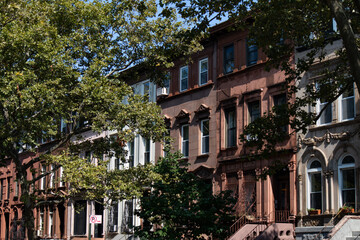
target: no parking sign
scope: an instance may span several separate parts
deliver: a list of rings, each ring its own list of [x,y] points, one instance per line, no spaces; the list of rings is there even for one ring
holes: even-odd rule
[[[102,222],[102,215],[91,215],[90,218],[90,223],[97,224],[101,224]]]

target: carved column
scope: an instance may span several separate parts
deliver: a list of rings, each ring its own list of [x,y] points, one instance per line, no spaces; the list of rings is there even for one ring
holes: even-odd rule
[[[326,204],[325,213],[334,213],[334,199],[333,179],[333,171],[331,170],[324,172],[325,182],[325,194]]]
[[[256,170],[255,168],[256,178],[257,178],[256,185],[256,217],[261,219],[263,210],[262,207],[262,189],[261,187],[262,183],[262,179],[260,177],[262,170],[257,168]]]
[[[237,172],[238,184],[238,207],[239,205],[238,209],[236,209],[239,213],[246,210],[245,207],[245,200],[244,183],[244,179],[243,172],[244,171],[240,170]]]
[[[304,214],[305,209],[303,209],[303,186],[302,175],[299,174],[297,177],[298,184],[297,182],[298,188],[298,199],[299,207],[298,205],[299,212],[299,214],[300,216],[305,215],[307,214]]]
[[[293,157],[294,160],[290,162],[289,162],[288,166],[289,172],[289,181],[290,205],[290,214],[291,216],[295,216],[296,214],[297,206],[296,195],[297,191],[296,190],[296,167],[295,154]]]

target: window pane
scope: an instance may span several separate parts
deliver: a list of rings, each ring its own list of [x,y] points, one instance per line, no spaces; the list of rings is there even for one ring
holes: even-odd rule
[[[203,120],[201,123],[201,130],[202,140],[201,138],[202,144],[201,142],[202,148],[202,152],[200,153],[204,154],[209,152],[209,120]]]
[[[326,124],[331,122],[332,120],[332,108],[331,104],[329,105],[328,105],[321,115],[320,120],[320,124]],[[321,105],[320,103],[320,111],[325,107],[326,103],[322,103]]]
[[[203,137],[202,150],[203,155],[204,153],[208,153],[209,151],[209,136],[204,136],[206,137]]]
[[[318,161],[313,161],[310,166],[310,169],[315,168],[321,168],[321,163]]]
[[[187,125],[183,126],[182,127],[182,154],[185,156],[183,157],[188,157],[189,153],[189,126]]]
[[[258,59],[258,49],[256,45],[248,45],[247,43],[247,64],[248,66],[256,64]]]
[[[249,122],[252,122],[256,119],[260,117],[260,101],[255,101],[253,102],[252,102],[248,104],[249,112]]]
[[[347,156],[343,159],[342,164],[344,164],[355,163],[355,162],[354,158],[350,156]]]
[[[345,120],[354,118],[355,114],[354,110],[354,97],[350,97],[342,100],[342,119]]]
[[[354,169],[345,169],[347,170],[342,170],[343,174],[343,189],[348,189],[355,188],[355,176]]]
[[[202,134],[205,135],[209,135],[209,121],[207,120],[203,121],[202,122]]]
[[[234,110],[230,110],[225,113],[226,123],[226,133],[225,131],[226,137],[226,147],[229,147],[236,146],[236,121],[235,112]]]
[[[182,67],[180,71],[180,76],[181,80],[180,87],[180,91],[183,91],[187,89],[188,87],[188,67],[186,66],[184,67]]]
[[[200,85],[207,83],[208,79],[208,60],[206,59],[204,59],[200,61]]]
[[[86,217],[87,208],[86,201],[78,201],[76,202],[75,202],[74,221],[74,235],[84,235],[86,234],[86,230],[87,216]]]
[[[351,190],[343,190],[342,193],[343,205],[350,206],[354,208],[355,208],[355,189]]]
[[[312,173],[314,174],[310,174],[311,190],[311,192],[321,192],[321,173]]]
[[[224,73],[229,73],[233,71],[234,67],[234,47],[235,46],[231,45],[224,48]]]
[[[310,208],[318,209],[322,209],[322,204],[321,193],[317,192],[319,193],[311,193],[310,196]]]

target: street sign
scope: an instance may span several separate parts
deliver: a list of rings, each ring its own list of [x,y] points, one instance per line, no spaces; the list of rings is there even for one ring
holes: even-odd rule
[[[97,224],[101,224],[102,222],[102,215],[91,215],[90,218],[90,223]]]

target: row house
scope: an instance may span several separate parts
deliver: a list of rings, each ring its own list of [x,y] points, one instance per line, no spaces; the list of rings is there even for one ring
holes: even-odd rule
[[[296,156],[294,151],[296,146],[296,139],[293,135],[280,146],[285,152],[277,157],[286,167],[280,172],[265,179],[259,179],[260,175],[275,159],[256,160],[252,161],[246,160],[252,150],[238,139],[245,126],[271,109],[274,105],[286,103],[287,97],[284,87],[285,77],[281,71],[275,69],[268,72],[264,69],[266,58],[263,52],[250,42],[246,31],[230,31],[231,23],[227,21],[212,28],[210,38],[203,43],[204,50],[194,55],[190,62],[179,61],[170,71],[170,83],[167,90],[159,90],[167,94],[159,94],[158,103],[161,107],[171,136],[174,140],[173,147],[175,151],[179,150],[183,155],[183,160],[190,164],[188,169],[212,184],[214,193],[220,190],[231,190],[238,201],[236,208],[239,219],[249,218],[267,222],[288,222],[295,219],[297,213],[296,200]],[[157,145],[157,157],[162,154],[162,146]],[[285,131],[291,131],[287,125]]]
[[[298,174],[298,196],[297,239],[309,239],[309,235],[318,235],[325,238],[331,236],[334,240],[352,236],[350,230],[342,235],[336,235],[332,227],[324,227],[336,225],[342,215],[339,210],[345,206],[351,208],[356,212],[360,209],[359,175],[360,153],[359,147],[360,142],[359,135],[360,110],[359,93],[355,83],[337,99],[328,105],[326,99],[318,99],[315,106],[308,106],[306,110],[313,113],[318,113],[324,109],[322,114],[315,124],[309,126],[306,135],[298,134],[297,170]],[[326,57],[324,61],[316,61],[312,66],[309,71],[304,74],[299,84],[300,90],[311,84],[318,87],[317,82],[322,76],[323,69],[336,65],[336,57],[335,52],[342,47],[342,42],[339,39],[325,48]],[[307,51],[297,49],[295,55],[296,61],[306,56]],[[308,214],[308,209],[317,209],[319,214],[314,216]],[[349,220],[348,223],[341,222],[342,226],[352,225]],[[350,229],[359,229],[354,224]]]

